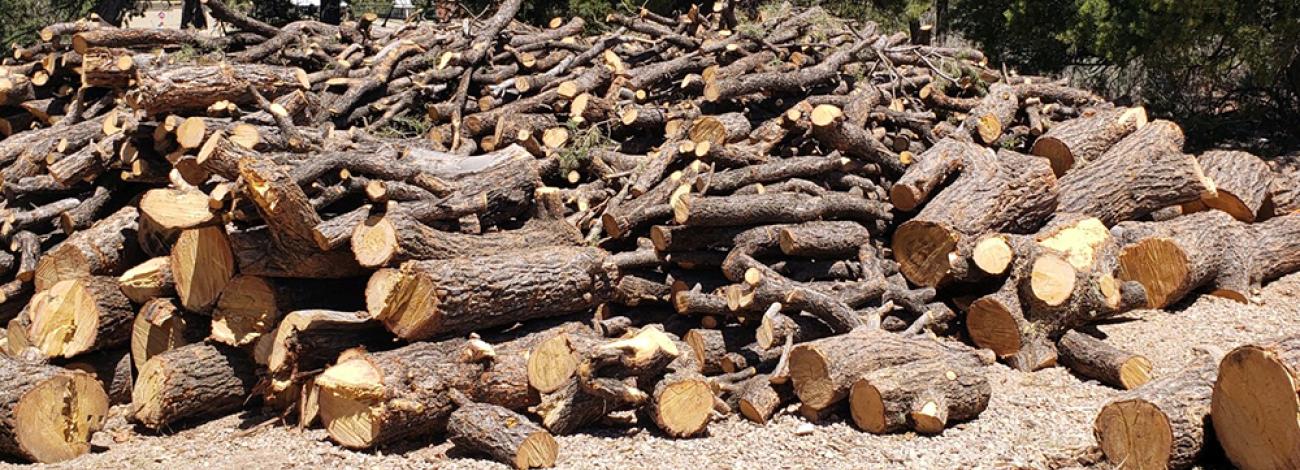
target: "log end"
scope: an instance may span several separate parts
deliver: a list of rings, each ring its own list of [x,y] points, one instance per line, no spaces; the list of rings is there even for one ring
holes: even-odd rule
[[[194,312],[202,312],[212,306],[234,274],[235,265],[230,245],[223,228],[218,225],[200,228],[184,230],[173,246],[169,261],[173,274],[179,299],[186,310]]]
[[[920,203],[922,197],[914,187],[904,184],[893,184],[890,189],[890,199],[895,208],[906,212],[914,210]]]
[[[383,268],[375,271],[371,276],[367,283],[364,293],[365,297],[366,309],[372,319],[380,317],[385,310],[389,296],[401,276],[400,270],[390,268]]]
[[[379,435],[379,423],[382,418],[383,374],[365,356],[350,358],[327,369],[315,379],[318,395],[319,415],[331,439],[343,446],[354,449],[369,448],[375,444]]]
[[[31,323],[26,333],[29,344],[37,348],[47,357],[62,357],[69,358],[88,351],[95,344],[101,316],[94,293],[88,290],[85,279],[74,279],[59,282],[43,293],[40,298],[32,300],[28,313]]]
[[[1021,337],[1012,306],[997,297],[990,296],[981,298],[971,303],[967,316],[967,328],[972,341],[981,348],[990,349],[1000,357],[1007,357],[1016,354],[1022,347]]]
[[[1071,297],[1075,288],[1077,272],[1072,264],[1057,256],[1048,254],[1038,257],[1034,262],[1031,268],[1030,281],[1030,289],[1034,296],[1048,305],[1059,306]]]
[[[1075,158],[1069,148],[1064,142],[1057,138],[1049,136],[1044,136],[1035,140],[1030,152],[1033,155],[1040,156],[1048,159],[1055,175],[1059,177],[1063,175],[1072,167],[1075,162]]]
[[[578,361],[568,334],[561,334],[542,341],[529,352],[526,368],[529,385],[542,393],[551,393],[563,387],[576,372],[578,365]]]
[[[1120,387],[1126,390],[1131,390],[1137,388],[1150,381],[1152,378],[1153,365],[1150,360],[1143,356],[1138,355],[1134,355],[1127,360],[1120,366],[1119,371]]]
[[[1217,188],[1213,197],[1203,198],[1201,202],[1210,208],[1220,210],[1227,213],[1240,221],[1248,223],[1254,222],[1256,218],[1256,213],[1239,198],[1223,188]]]
[[[939,223],[915,220],[910,220],[899,227],[893,237],[893,249],[901,271],[911,282],[924,286],[933,287],[939,285],[948,275],[952,268],[950,257],[956,253],[958,238],[953,231]]]
[[[359,264],[365,267],[374,268],[384,266],[392,260],[398,249],[397,231],[392,222],[379,214],[369,217],[355,228],[351,237],[351,248]]]
[[[1012,249],[1004,238],[996,236],[984,239],[977,243],[972,254],[972,258],[976,266],[984,272],[993,275],[1000,275],[1006,272],[1014,256]]]
[[[1166,306],[1191,274],[1187,254],[1171,240],[1160,238],[1152,238],[1142,240],[1124,249],[1119,256],[1117,273],[1120,281],[1136,281],[1146,290],[1149,308],[1161,308]]]
[[[520,445],[513,463],[516,469],[545,468],[554,467],[558,455],[559,447],[558,443],[550,433],[544,430],[539,430],[528,435]]]
[[[20,448],[31,460],[41,463],[51,463],[67,460],[86,453],[90,450],[90,436],[101,428],[109,410],[109,399],[101,384],[91,375],[81,372],[70,372],[56,375],[44,381],[22,395],[15,406],[12,417],[15,437]]]
[[[1300,425],[1297,420],[1300,404],[1296,392],[1297,386],[1293,370],[1273,351],[1257,346],[1249,345],[1234,349],[1220,362],[1218,375],[1212,392],[1211,407],[1215,434],[1230,460],[1239,468],[1295,468],[1300,462]]]
[[[656,388],[655,395],[654,417],[661,430],[672,437],[686,437],[698,435],[705,430],[713,412],[714,394],[708,382],[701,377],[696,376],[677,379],[667,378]]]
[[[885,406],[882,395],[878,389],[870,384],[868,380],[860,379],[855,381],[850,390],[850,397],[849,401],[851,418],[859,429],[875,434],[882,434],[889,431],[887,423]]]
[[[1126,468],[1168,468],[1169,460],[1173,446],[1173,437],[1172,430],[1168,417],[1155,405],[1148,401],[1135,399],[1109,403],[1100,412],[1094,423],[1094,432],[1103,452],[1110,462],[1125,462]]]
[[[268,280],[257,276],[239,275],[232,279],[225,288],[212,315],[212,325],[211,338],[218,342],[237,347],[250,344],[269,331],[279,322],[281,312],[278,311],[275,289]]]
[[[794,348],[789,357],[789,374],[794,386],[795,392],[804,405],[817,409],[823,409],[833,404],[835,397],[834,386],[829,376],[829,369],[828,358],[815,348],[801,345]]]

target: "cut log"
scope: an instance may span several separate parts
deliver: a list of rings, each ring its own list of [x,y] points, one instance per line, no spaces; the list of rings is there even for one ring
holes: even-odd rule
[[[849,406],[854,423],[861,429],[878,434],[896,432],[907,429],[926,434],[938,434],[954,422],[976,418],[987,407],[991,393],[991,387],[984,375],[972,367],[934,358],[929,358],[868,372],[853,383],[849,393]]]
[[[35,269],[35,283],[37,291],[42,291],[61,281],[87,275],[116,275],[136,260],[135,232],[138,228],[138,209],[128,206],[97,222],[91,228],[71,234],[67,240],[42,255]]]
[[[158,298],[148,301],[143,305],[133,321],[130,349],[135,368],[140,371],[149,359],[162,353],[201,341],[208,335],[209,323],[183,311],[174,299]]]
[[[112,405],[130,403],[133,386],[133,365],[128,347],[113,350],[101,351],[79,356],[64,366],[68,369],[85,371],[95,377],[104,388]]]
[[[1001,138],[1005,129],[1010,127],[1019,109],[1019,101],[1014,87],[1004,83],[996,83],[989,86],[987,93],[969,113],[961,128],[977,137],[982,144],[993,144]]]
[[[995,156],[985,152],[965,153],[962,174],[914,217],[901,225],[894,234],[892,247],[901,272],[911,281],[917,284],[934,287],[954,279],[966,279],[978,271],[971,265],[970,256],[981,235],[992,232],[1024,233],[1035,230],[1055,211],[1057,202],[1056,181],[1049,166],[1041,159],[1003,150]]]
[[[224,64],[201,66],[190,65],[150,68],[138,73],[136,85],[127,96],[127,102],[134,108],[144,110],[146,114],[153,116],[186,111],[204,111],[209,106],[222,100],[241,105],[252,104],[255,98],[249,91],[250,86],[272,99],[293,90],[311,88],[305,72],[300,68],[249,64]]]
[[[1072,168],[1080,168],[1099,157],[1123,138],[1147,124],[1147,115],[1145,109],[1139,106],[1134,108],[1092,109],[1086,110],[1080,117],[1055,125],[1046,133],[1035,140],[1029,153],[1049,159],[1054,172],[1059,178]]]
[[[218,214],[214,214],[209,206],[209,196],[201,192],[169,189],[154,189],[145,192],[140,201],[139,206],[141,213],[163,228],[170,230],[188,229],[213,224],[219,222]]]
[[[1250,153],[1238,151],[1209,151],[1199,156],[1198,160],[1209,180],[1213,181],[1216,191],[1213,196],[1202,198],[1201,202],[1207,207],[1223,211],[1244,222],[1255,222],[1268,197],[1270,185],[1273,179],[1272,171],[1264,161]]]
[[[37,348],[47,357],[69,358],[88,352],[126,345],[130,339],[131,324],[134,314],[130,301],[120,291],[115,279],[99,276],[90,276],[59,282],[44,292],[44,302],[32,302],[25,314],[28,325],[23,334],[29,344]]]
[[[195,312],[204,312],[213,306],[234,274],[235,264],[230,243],[223,228],[220,225],[183,230],[172,248],[170,259],[170,265],[180,303],[187,310]]]
[[[441,231],[423,224],[401,210],[393,211],[390,205],[390,211],[382,216],[373,216],[352,230],[351,247],[361,265],[367,267],[391,266],[409,260],[443,260],[461,257],[483,256],[509,251],[551,246],[576,246],[582,238],[577,229],[562,219],[531,221],[519,229],[479,234],[464,234]]]
[[[1300,216],[1290,215],[1274,218],[1257,224],[1245,225],[1221,211],[1208,211],[1183,216],[1162,222],[1130,222],[1121,224],[1112,230],[1123,245],[1119,258],[1118,279],[1138,282],[1147,290],[1151,308],[1159,308],[1174,303],[1198,288],[1207,287],[1211,294],[1245,302],[1251,299],[1262,283],[1300,268],[1300,248],[1294,238],[1300,233]]]
[[[1070,330],[1145,304],[1148,298],[1140,283],[1117,280],[1110,274],[1116,265],[1117,243],[1097,218],[1061,214],[1037,235],[1002,238],[1014,253],[1010,274],[999,291],[972,301],[967,316],[967,329],[975,345],[990,349],[1020,370],[1035,370],[1056,364],[1055,339]]]
[[[705,431],[713,413],[715,395],[707,379],[695,372],[675,372],[667,375],[658,382],[650,394],[648,412],[659,429],[670,437],[690,437],[699,435]]]
[[[682,225],[697,226],[729,226],[803,222],[821,219],[843,219],[870,222],[877,220],[891,220],[888,205],[848,194],[832,193],[821,196],[810,196],[794,193],[766,194],[737,196],[697,197],[685,194],[674,203],[673,214],[675,222]]]
[[[447,427],[449,439],[459,448],[488,455],[494,460],[521,469],[553,467],[560,447],[550,433],[534,424],[522,415],[499,406],[469,402],[460,405],[449,417]]]
[[[948,360],[953,364],[974,364],[975,359],[968,354],[955,351],[937,341],[925,339],[914,339],[879,330],[866,329],[801,344],[794,348],[789,358],[790,374],[796,394],[804,405],[818,409],[825,409],[846,398],[854,382],[863,375],[876,370],[906,364],[925,358],[938,358]]]
[[[452,390],[471,392],[484,370],[483,364],[462,361],[467,340],[416,343],[391,351],[372,353],[354,350],[342,354],[338,363],[317,376],[316,384],[319,389],[320,415],[330,438],[344,447],[357,449],[368,448],[409,437],[427,436],[445,430],[448,418],[456,406],[451,397]],[[494,349],[498,355],[511,348],[499,344]]]
[[[540,341],[533,347],[528,356],[527,367],[528,382],[531,387],[542,393],[548,394],[559,390],[571,381],[581,359],[581,353],[590,349],[601,338],[585,324],[571,323],[551,336]]]
[[[1210,435],[1222,432],[1216,414],[1213,433],[1210,428],[1211,398],[1217,370],[1212,360],[1202,364],[1193,364],[1181,371],[1160,378],[1125,393],[1103,406],[1094,422],[1094,433],[1103,452],[1109,461],[1140,469],[1178,469],[1191,468],[1213,445]]]
[[[733,394],[737,399],[739,410],[745,418],[759,424],[766,424],[783,402],[782,396],[773,386],[768,375],[758,375],[740,384]]]
[[[132,396],[131,419],[147,428],[157,430],[182,420],[206,416],[219,416],[242,408],[257,382],[255,365],[245,352],[205,342],[189,345],[161,353],[149,359],[141,369]]]
[[[4,384],[0,400],[0,445],[0,453],[38,463],[53,463],[71,459],[89,452],[91,435],[101,429],[109,411],[109,400],[101,384],[88,374],[34,362],[26,362],[8,357],[0,357],[0,383]]]
[[[1214,367],[1203,374],[1205,385],[1213,380],[1213,391],[1209,410],[1198,409],[1202,414],[1208,411],[1213,419],[1214,434],[1231,462],[1240,469],[1290,468],[1300,464],[1300,423],[1297,419],[1300,403],[1295,386],[1300,368],[1300,339],[1291,336],[1279,340],[1242,346],[1232,350],[1217,366],[1217,380]]]
[[[119,286],[123,294],[136,304],[143,304],[154,298],[175,295],[175,282],[171,270],[169,257],[155,257],[127,270],[118,279]]]
[[[333,362],[341,352],[352,347],[380,345],[386,338],[380,325],[363,312],[347,312],[324,310],[301,310],[288,313],[277,328],[266,367],[273,373],[280,373],[317,370]]]
[[[1061,337],[1057,345],[1059,363],[1078,374],[1124,390],[1136,389],[1152,379],[1152,364],[1146,357],[1128,352],[1110,345],[1090,335],[1071,330]]]
[[[1200,165],[1194,157],[1181,153],[1183,135],[1177,125],[1170,122],[1157,120],[1130,134],[1088,165],[1065,175],[1059,181],[1059,211],[1096,216],[1108,226],[1127,220],[1132,220],[1168,206],[1211,196],[1215,193],[1214,183],[1205,176]]]
[[[607,253],[599,249],[554,247],[521,252],[449,260],[414,261],[403,264],[401,275],[388,296],[384,308],[376,317],[392,332],[403,339],[416,340],[509,324],[530,319],[563,315],[588,309],[612,297],[616,270],[607,260]]]
[[[912,211],[924,204],[930,197],[932,192],[953,173],[961,170],[967,162],[975,162],[988,161],[994,158],[992,151],[970,143],[951,138],[942,140],[915,157],[916,162],[907,167],[906,171],[890,188],[890,200],[896,208],[905,211]]]

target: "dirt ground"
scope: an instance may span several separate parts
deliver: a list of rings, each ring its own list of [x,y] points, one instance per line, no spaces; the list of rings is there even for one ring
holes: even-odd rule
[[[880,436],[859,432],[846,422],[847,412],[813,428],[812,434],[796,435],[796,429],[806,422],[791,407],[766,426],[755,425],[734,416],[713,424],[706,438],[670,440],[652,431],[636,428],[604,428],[561,438],[560,468],[591,469],[683,468],[712,469],[788,468],[792,469],[889,468],[1108,468],[1095,447],[1090,424],[1099,407],[1119,392],[1076,377],[1059,368],[1024,374],[999,365],[988,368],[994,394],[987,410],[976,420],[958,425],[933,438],[907,434]],[[373,452],[352,452],[331,444],[322,429],[304,430],[281,426],[258,426],[269,418],[255,413],[227,417],[158,436],[137,432],[120,417],[124,407],[117,407],[106,431],[95,435],[95,452],[51,468],[178,468],[391,468],[506,469],[501,465],[466,457],[448,443],[415,443]],[[1172,311],[1138,310],[1099,327],[1115,345],[1147,355],[1155,364],[1157,375],[1174,371],[1211,349],[1226,350],[1237,345],[1300,331],[1300,277],[1300,273],[1273,283],[1263,290],[1260,304],[1247,306],[1205,295]],[[1231,468],[1220,461],[1209,461],[1204,468]]]

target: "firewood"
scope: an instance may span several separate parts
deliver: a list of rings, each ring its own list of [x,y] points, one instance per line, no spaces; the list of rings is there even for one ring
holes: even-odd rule
[[[209,333],[209,322],[184,311],[177,304],[175,300],[168,298],[156,298],[145,302],[133,321],[130,345],[130,353],[136,369],[141,370],[150,358],[171,350],[202,341]]]
[[[66,240],[41,256],[35,268],[35,282],[37,291],[44,290],[61,281],[85,275],[107,275],[127,266],[134,261],[136,251],[134,233],[138,226],[139,211],[134,207],[128,206],[97,222],[90,228],[73,234]]]
[[[794,223],[827,218],[838,218],[868,222],[875,220],[887,220],[891,217],[885,206],[880,203],[844,194],[829,194],[813,197],[790,193],[777,193],[747,196],[692,197],[688,195],[682,197],[673,209],[674,219],[678,224],[694,226],[727,226],[769,223]]]
[[[1113,231],[1123,247],[1119,255],[1117,279],[1139,282],[1147,291],[1150,306],[1157,308],[1176,302],[1194,290],[1207,286],[1212,294],[1243,302],[1248,302],[1261,284],[1300,267],[1300,254],[1294,238],[1300,222],[1296,215],[1277,217],[1258,224],[1246,225],[1219,211],[1208,211],[1175,218],[1164,222],[1124,222]]]
[[[1264,161],[1249,153],[1236,151],[1212,151],[1201,154],[1198,158],[1207,178],[1214,183],[1216,191],[1212,197],[1203,197],[1201,202],[1210,208],[1221,210],[1244,222],[1254,222],[1262,209],[1268,196],[1269,186],[1272,180],[1272,172]]]
[[[600,338],[586,325],[576,323],[564,325],[537,343],[529,353],[526,367],[529,386],[545,394],[556,392],[572,379],[577,369],[581,353],[590,349]]]
[[[890,367],[886,367],[867,372],[853,383],[849,393],[849,405],[854,423],[862,429],[876,434],[894,432],[909,428],[919,433],[938,434],[954,422],[973,419],[987,407],[992,388],[983,374],[968,365],[954,364],[942,359],[928,358]]]
[[[534,318],[562,315],[589,308],[612,295],[614,273],[609,272],[606,253],[599,249],[551,247],[528,251],[442,261],[414,261],[403,264],[401,276],[388,296],[383,310],[376,316],[388,329],[404,339],[419,339],[516,322]]]
[[[1127,390],[1136,389],[1151,380],[1152,363],[1146,357],[1124,351],[1089,335],[1072,330],[1061,337],[1057,345],[1059,362],[1072,371],[1085,377],[1098,380],[1108,385]]]
[[[1092,109],[1085,111],[1082,116],[1053,126],[1047,133],[1035,139],[1030,154],[1045,157],[1051,162],[1053,171],[1059,178],[1072,168],[1081,167],[1096,159],[1126,136],[1146,125],[1147,117],[1145,109],[1140,107],[1105,110]]]
[[[67,369],[84,371],[95,377],[104,388],[112,405],[130,403],[133,386],[133,362],[128,348],[120,348],[111,350],[100,351],[79,356],[74,360],[64,365]]]
[[[298,68],[245,64],[222,64],[206,66],[178,66],[151,68],[141,71],[136,78],[137,83],[127,98],[128,103],[134,108],[142,110],[149,115],[187,111],[200,111],[217,102],[223,100],[242,105],[250,104],[255,99],[247,89],[251,86],[263,93],[274,96],[299,88],[309,88],[310,84],[304,71]]]
[[[150,358],[140,370],[132,396],[130,419],[148,428],[157,430],[181,420],[206,416],[217,416],[241,409],[257,381],[254,364],[245,352],[205,342],[188,345],[167,351]]]
[[[316,378],[315,383],[319,390],[320,416],[332,440],[348,448],[367,448],[408,437],[426,436],[445,430],[448,418],[455,408],[450,393],[456,389],[475,398],[474,390],[485,367],[484,363],[463,361],[468,341],[459,339],[439,342],[420,342],[390,351],[372,353],[356,350],[343,353],[339,361]],[[493,345],[497,355],[519,348],[507,342]],[[402,403],[419,404],[417,407],[401,406]]]
[[[201,312],[205,311],[215,304],[226,285],[234,275],[235,263],[232,254],[231,244],[223,228],[220,225],[183,230],[172,248],[169,263],[178,296],[182,306],[191,311]]]
[[[106,349],[127,344],[130,340],[131,324],[134,314],[129,300],[119,290],[116,280],[101,276],[89,276],[62,281],[41,292],[41,299],[30,304],[25,314],[26,331],[22,332],[27,341],[48,357],[73,357],[86,352]]]
[[[824,409],[846,398],[854,382],[864,374],[889,367],[902,366],[927,358],[940,358],[955,364],[978,365],[970,355],[932,340],[907,338],[897,334],[876,330],[863,330],[801,344],[795,347],[790,357],[790,375],[796,393],[803,404],[818,409]]]
[[[1000,289],[971,303],[967,317],[967,330],[976,345],[990,349],[1022,370],[1034,370],[1055,364],[1057,356],[1054,340],[1072,329],[1145,304],[1149,297],[1142,284],[1122,278],[1117,279],[1111,274],[1117,263],[1118,242],[1097,218],[1062,214],[1034,236],[1006,236],[987,239],[991,245],[1006,244],[1012,255],[1004,269],[1010,273]]]
[[[738,326],[734,328],[714,329],[692,329],[682,338],[691,348],[691,352],[695,355],[696,363],[701,367],[698,372],[705,374],[716,374],[722,371],[721,364],[722,358],[727,352],[739,349],[753,340],[753,334],[751,330]]]
[[[155,189],[146,192],[141,199],[139,205],[141,213],[163,228],[170,230],[193,228],[217,222],[217,215],[212,212],[208,204],[208,196],[200,192],[194,192],[166,189]]]
[[[81,371],[72,371],[53,366],[0,356],[0,382],[5,384],[5,393],[0,396],[0,406],[7,418],[0,427],[0,452],[34,462],[51,463],[67,460],[89,452],[91,435],[101,429],[108,414],[109,400],[101,384],[92,376]],[[50,429],[58,429],[64,432],[50,433]]]
[[[287,314],[277,328],[266,367],[273,373],[316,370],[331,363],[344,350],[361,345],[377,345],[383,339],[382,328],[363,312],[347,312],[324,310],[299,310]]]
[[[994,155],[987,151],[963,154],[964,161],[961,175],[914,217],[900,225],[893,237],[893,247],[900,271],[915,283],[926,286],[938,286],[952,279],[966,278],[973,269],[967,264],[979,235],[991,232],[1022,233],[1033,230],[1050,216],[1057,203],[1056,182],[1049,166],[1041,159],[1003,150]]]
[[[399,208],[395,211],[391,211],[381,217],[373,217],[356,226],[351,237],[351,247],[361,265],[368,267],[391,266],[410,260],[450,259],[461,257],[488,255],[508,251],[539,247],[576,245],[580,237],[576,229],[563,220],[537,220],[531,221],[518,230],[510,230],[477,235],[468,235],[441,231],[420,223]]]
[[[1183,135],[1177,125],[1170,122],[1157,120],[1130,134],[1086,166],[1063,176],[1059,182],[1059,211],[1092,215],[1097,217],[1109,226],[1124,220],[1131,220],[1169,205],[1192,201],[1214,193],[1214,183],[1205,176],[1200,165],[1194,157],[1181,153]]]
[[[210,337],[213,341],[233,346],[249,345],[264,335],[271,334],[284,316],[292,311],[326,306],[345,309],[359,306],[358,299],[360,284],[351,280],[308,280],[274,279],[242,274],[235,276],[225,285],[212,312],[212,332]]]
[[[498,461],[519,469],[554,467],[559,446],[550,433],[534,424],[522,415],[502,407],[489,404],[464,402],[449,416],[447,426],[449,438],[459,448],[486,454]]]
[[[1213,442],[1207,442],[1207,438],[1231,429],[1231,425],[1224,429],[1216,418],[1213,432],[1210,431],[1211,398],[1218,373],[1215,361],[1202,359],[1177,372],[1164,376],[1123,394],[1107,403],[1100,411],[1094,422],[1094,434],[1107,459],[1112,462],[1124,462],[1137,468],[1190,468],[1199,456],[1213,448]]]
[[[737,397],[739,410],[744,418],[759,424],[765,424],[783,403],[783,397],[772,385],[768,376],[764,375],[758,375],[741,383],[732,394]]]
[[[1298,361],[1296,352],[1300,347],[1294,335],[1273,341],[1244,345],[1234,349],[1218,363],[1217,374],[1212,364],[1204,375],[1206,384],[1213,380],[1213,388],[1209,411],[1213,419],[1213,432],[1228,458],[1236,466],[1247,469],[1284,467],[1297,459],[1294,440],[1300,425],[1288,410],[1297,409],[1297,399],[1294,389],[1286,389],[1285,384],[1293,382]],[[1203,413],[1207,410],[1197,408]]]

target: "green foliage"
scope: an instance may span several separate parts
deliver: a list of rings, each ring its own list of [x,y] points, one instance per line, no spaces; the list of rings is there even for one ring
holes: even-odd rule
[[[606,124],[598,123],[588,126],[580,126],[577,122],[569,121],[566,125],[571,137],[568,143],[560,150],[556,156],[560,164],[561,173],[565,173],[581,168],[584,162],[590,159],[590,152],[595,149],[608,148],[617,145],[610,136]]]
[[[29,44],[37,40],[37,32],[43,27],[52,23],[72,20],[88,14],[96,2],[88,0],[0,0],[0,37],[6,45],[15,43]]]
[[[1145,105],[1157,116],[1174,116],[1187,127],[1189,139],[1231,137],[1231,133],[1268,131],[1259,127],[1300,120],[1300,2],[1285,0],[968,0],[954,2],[951,27],[978,43],[994,63],[1003,62],[1019,70],[1035,73],[1074,72],[1085,85],[1098,88],[1112,96],[1127,96]]]
[[[386,123],[375,130],[374,134],[381,137],[392,138],[406,138],[417,137],[425,135],[433,125],[426,115],[421,114],[417,116],[405,114],[395,116]]]

